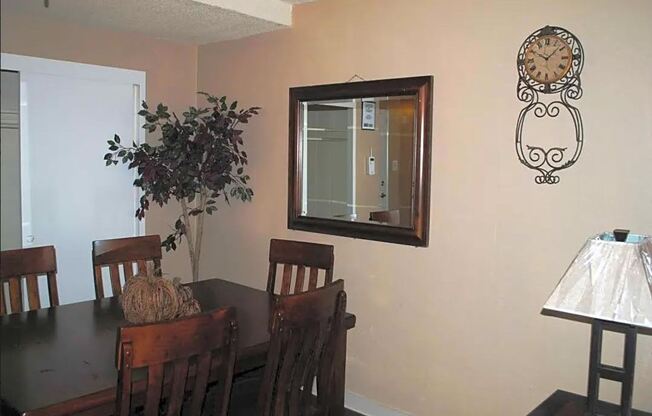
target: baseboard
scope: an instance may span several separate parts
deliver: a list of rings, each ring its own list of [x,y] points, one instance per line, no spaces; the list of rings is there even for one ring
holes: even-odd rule
[[[371,400],[357,394],[347,391],[345,397],[345,407],[364,416],[410,416],[410,414],[383,406]]]

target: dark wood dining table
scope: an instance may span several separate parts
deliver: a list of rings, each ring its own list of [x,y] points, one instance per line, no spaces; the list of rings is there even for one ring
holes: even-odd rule
[[[0,396],[2,400],[2,414],[45,415],[82,414],[112,414],[117,376],[115,361],[117,327],[127,325],[117,296],[3,316],[0,320]],[[236,306],[239,325],[239,343],[236,374],[264,366],[270,337],[269,326],[273,296],[267,292],[220,279],[209,279],[189,284],[203,311],[229,306]],[[336,383],[338,415],[344,413],[344,395],[346,336],[339,347]],[[355,316],[348,313],[345,320],[347,329],[355,327]]]

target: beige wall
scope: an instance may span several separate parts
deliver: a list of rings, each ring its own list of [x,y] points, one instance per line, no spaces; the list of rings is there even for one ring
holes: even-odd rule
[[[253,203],[225,208],[207,225],[204,269],[262,289],[265,285],[269,238],[284,237],[335,244],[335,275],[346,280],[350,310],[358,315],[358,325],[349,338],[347,389],[415,415],[524,415],[557,388],[585,392],[588,365],[589,325],[539,315],[541,306],[587,236],[619,226],[652,234],[652,48],[652,2],[603,0],[549,1],[324,0],[295,8],[293,29],[220,44],[202,46],[199,50],[199,89],[236,97],[242,105],[261,105],[264,111],[248,125],[245,136],[255,197]],[[426,249],[286,230],[288,87],[346,81],[355,73],[367,79],[433,74],[435,83],[430,247]],[[562,174],[560,185],[536,186],[533,173],[518,163],[512,138],[521,104],[516,98],[516,53],[527,34],[549,23],[566,27],[580,38],[587,54],[582,80],[585,94],[578,104],[584,118],[586,147],[577,165]],[[652,337],[640,336],[634,405],[652,411]],[[547,136],[547,124],[539,121],[527,128],[531,138]],[[610,337],[605,349],[613,362],[621,346]],[[611,387],[604,397],[616,400],[615,389]]]
[[[165,102],[176,112],[196,103],[197,69],[197,46],[153,39],[139,34],[119,33],[67,23],[58,23],[3,11],[1,18],[1,51],[9,53],[146,71],[147,81],[147,100],[151,103]],[[147,233],[157,233],[165,237],[178,214],[175,206],[168,206],[164,208],[153,208],[147,219],[146,225]],[[176,253],[164,256],[164,267],[171,275],[190,276],[187,251],[184,244]]]

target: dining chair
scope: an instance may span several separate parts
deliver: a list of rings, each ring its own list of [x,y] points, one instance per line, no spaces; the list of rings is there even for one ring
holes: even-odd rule
[[[92,252],[94,276],[94,280],[96,299],[105,298],[102,269],[108,267],[112,293],[113,297],[121,294],[123,284],[120,277],[120,266],[122,266],[125,281],[134,276],[133,265],[137,265],[137,274],[143,274],[147,272],[147,262],[154,262],[154,274],[161,275],[161,241],[159,235],[146,235],[148,236],[133,237],[92,241]]]
[[[389,225],[400,225],[400,211],[397,209],[393,210],[379,211],[371,211],[369,217],[369,221],[391,224]]]
[[[303,292],[305,288],[305,273],[307,266],[309,269],[308,290],[317,289],[320,269],[325,270],[324,284],[329,284],[333,281],[334,246],[306,242],[276,239],[271,239],[269,250],[269,267],[267,289],[268,293],[274,293],[276,284],[276,273],[279,265],[283,264],[283,271],[279,294],[284,295]],[[294,278],[294,285],[292,285],[293,271],[296,265],[296,272]]]
[[[275,297],[271,337],[259,400],[259,416],[328,415],[336,404],[333,387],[336,362],[335,360],[338,343],[345,330],[344,319],[346,308],[346,295],[343,289],[343,280],[338,280],[321,288],[294,295]],[[315,379],[317,383],[316,397],[312,395]]]
[[[56,277],[57,270],[55,246],[43,246],[30,248],[2,251],[0,255],[0,316],[10,313],[23,312],[24,305],[23,280],[27,293],[27,310],[35,310],[41,308],[38,280],[40,275],[46,275],[50,306],[59,306],[59,301]],[[9,302],[5,302],[5,289],[8,285]]]
[[[123,327],[118,330],[118,344],[116,356],[116,363],[118,370],[118,383],[115,414],[121,416],[140,414],[147,416],[167,415],[172,416],[181,414],[200,415],[204,406],[209,375],[214,373],[219,381],[214,393],[212,410],[204,409],[207,413],[219,416],[226,416],[228,407],[237,347],[238,332],[235,308],[228,307],[186,318],[158,323]]]

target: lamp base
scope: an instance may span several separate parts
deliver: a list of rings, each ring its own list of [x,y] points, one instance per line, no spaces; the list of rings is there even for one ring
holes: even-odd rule
[[[634,326],[595,319],[592,324],[591,346],[590,355],[588,387],[587,402],[587,416],[598,416],[597,410],[600,380],[602,378],[622,383],[621,384],[620,416],[631,416],[636,348],[637,328]],[[623,368],[602,364],[601,359],[603,331],[625,333]]]

